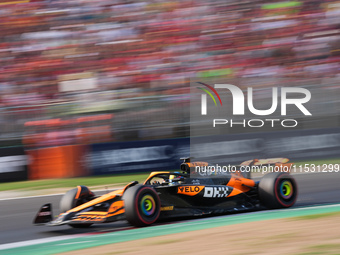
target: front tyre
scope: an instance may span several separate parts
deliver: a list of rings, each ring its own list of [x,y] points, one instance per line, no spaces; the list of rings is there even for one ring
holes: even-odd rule
[[[278,172],[278,173],[274,172],[265,175],[260,181],[258,189],[259,198],[261,203],[268,208],[272,209],[285,208],[292,207],[295,203],[297,198],[298,192],[298,188],[295,180],[290,174],[286,173]]]
[[[150,187],[141,185],[136,185],[126,190],[123,196],[125,211],[126,218],[130,224],[138,227],[145,226],[152,224],[158,219],[160,212],[160,206],[161,206],[159,197],[154,189]]]
[[[65,193],[60,202],[60,212],[65,212],[74,208],[89,201],[94,198],[94,194],[85,186],[77,186],[77,188],[72,189]],[[92,225],[93,224],[89,223],[87,224],[68,224],[72,227],[77,228],[86,228]]]

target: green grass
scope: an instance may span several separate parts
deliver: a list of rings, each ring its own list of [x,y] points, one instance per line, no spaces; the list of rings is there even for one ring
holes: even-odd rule
[[[49,189],[58,188],[75,187],[78,185],[83,185],[91,187],[96,186],[103,186],[104,189],[106,185],[109,188],[113,186],[122,185],[122,186],[132,181],[136,181],[143,182],[147,177],[150,173],[139,173],[137,174],[124,174],[105,176],[99,176],[81,177],[73,178],[57,179],[37,180],[16,182],[4,183],[0,183],[0,191],[17,190],[32,190]]]
[[[310,220],[322,218],[334,216],[336,216],[340,215],[340,213],[338,212],[333,212],[329,213],[325,213],[309,215],[301,216],[293,218],[293,219],[300,220]]]
[[[336,243],[338,244],[325,244],[310,246],[305,249],[309,251],[297,254],[300,255],[324,255],[329,254],[336,255],[340,255],[340,244]]]

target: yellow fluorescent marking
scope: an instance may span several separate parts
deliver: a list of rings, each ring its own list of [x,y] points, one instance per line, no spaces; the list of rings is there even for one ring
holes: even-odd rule
[[[0,3],[0,5],[5,5],[14,4],[27,3],[31,1],[29,0],[24,0],[20,1],[16,1],[8,2]]]
[[[174,206],[168,206],[164,207],[161,207],[161,211],[168,211],[173,210]]]

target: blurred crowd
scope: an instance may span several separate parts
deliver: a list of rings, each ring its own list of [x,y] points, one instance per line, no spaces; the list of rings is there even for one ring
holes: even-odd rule
[[[177,96],[189,93],[189,78],[223,77],[234,78],[269,77],[318,79],[327,78],[338,79],[340,52],[340,1],[315,0],[293,1],[236,0],[183,0],[179,1],[151,0],[3,0],[0,4],[1,35],[0,40],[0,108],[45,105],[59,105],[65,103],[77,102],[78,108],[73,112],[81,112],[112,111],[125,109],[127,105],[114,103],[142,97],[163,97],[177,95],[170,106],[178,103],[183,98]],[[49,117],[55,117],[53,111]]]

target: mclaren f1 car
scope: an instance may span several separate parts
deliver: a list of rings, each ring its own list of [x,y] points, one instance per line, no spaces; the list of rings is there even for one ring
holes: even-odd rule
[[[241,171],[230,172],[220,176],[192,178],[191,172],[194,167],[203,162],[191,162],[187,157],[181,165],[181,172],[152,172],[142,185],[135,181],[128,184],[122,189],[116,190],[97,197],[87,186],[78,186],[74,189],[68,191],[62,198],[60,202],[60,215],[54,219],[51,204],[46,204],[41,207],[34,220],[33,224],[45,224],[53,226],[68,224],[73,227],[87,227],[96,223],[107,223],[125,219],[134,226],[144,226],[152,224],[158,220],[176,217],[186,217],[221,214],[266,208],[271,209],[292,207],[297,199],[298,189],[297,184],[293,177],[288,172],[272,172],[263,176],[260,180],[256,181],[249,176],[245,177]],[[241,163],[245,165],[259,164],[259,160],[252,160]],[[272,160],[261,161],[270,164],[283,164]]]

